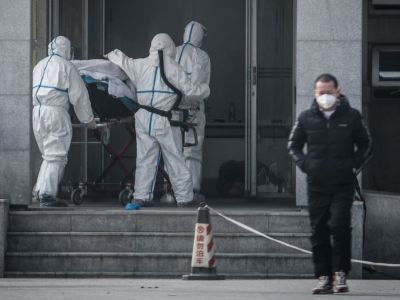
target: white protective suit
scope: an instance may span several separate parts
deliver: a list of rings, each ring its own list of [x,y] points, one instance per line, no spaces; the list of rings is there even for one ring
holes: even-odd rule
[[[183,67],[193,83],[198,84],[204,83],[209,85],[210,81],[210,76],[211,70],[210,59],[207,53],[200,48],[202,44],[206,31],[205,27],[198,22],[192,21],[185,28],[183,39],[184,42],[181,46],[177,47],[176,60]],[[191,173],[192,175],[194,191],[199,192],[201,188],[202,170],[202,152],[205,130],[206,119],[204,106],[204,98],[199,98],[199,105],[194,107],[190,107],[190,121],[198,125],[195,126],[198,138],[198,142],[197,146],[189,147],[184,147],[184,153],[186,165]],[[186,139],[191,140],[190,134],[194,134],[190,130],[187,134]]]
[[[58,186],[62,178],[64,168],[67,162],[67,158],[72,136],[72,128],[70,116],[68,112],[69,108],[69,102],[73,105],[76,114],[79,120],[83,123],[90,123],[93,119],[93,114],[87,90],[85,85],[76,69],[69,60],[71,59],[71,44],[68,38],[61,36],[57,36],[48,46],[48,56],[39,62],[35,67],[33,71],[33,88],[32,92],[33,102],[33,131],[39,148],[43,158],[43,160],[34,190],[34,194],[38,193],[40,198],[44,194],[55,197],[57,194]]]
[[[134,200],[152,201],[153,191],[159,162],[162,155],[172,186],[176,199],[178,203],[193,201],[193,187],[190,174],[185,165],[182,149],[182,138],[180,128],[171,126],[169,120],[165,117],[140,109],[135,115],[135,120],[137,151],[135,181]],[[165,73],[168,80],[185,95],[194,96],[202,99],[209,95],[209,88],[207,84],[194,85],[181,67],[174,61],[176,49],[174,42],[166,33],[156,34],[151,43],[150,54],[147,58],[139,59],[131,59],[119,50],[114,50],[107,55],[108,59],[123,69],[136,87],[138,102],[143,105],[153,106],[158,109],[169,111],[177,99],[176,94],[165,84],[160,75],[158,50],[163,50],[164,56]]]

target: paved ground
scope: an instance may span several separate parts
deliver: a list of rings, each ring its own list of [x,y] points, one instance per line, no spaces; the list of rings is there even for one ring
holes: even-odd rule
[[[347,294],[335,295],[323,295],[311,296],[310,291],[315,284],[315,280],[235,280],[213,281],[191,281],[155,279],[23,279],[0,279],[0,300],[31,300],[35,299],[46,300],[56,300],[60,299],[67,300],[90,300],[115,299],[122,300],[126,299],[133,300],[139,299],[150,300],[163,300],[167,299],[186,300],[211,300],[215,299],[222,300],[256,300],[260,299],[267,300],[278,300],[293,299],[297,300],[322,299],[366,299],[370,300],[389,299],[400,299],[400,281],[378,280],[353,280],[349,281],[351,292]]]

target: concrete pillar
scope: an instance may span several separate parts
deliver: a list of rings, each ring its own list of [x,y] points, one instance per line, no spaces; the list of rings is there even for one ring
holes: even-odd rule
[[[337,77],[342,91],[349,98],[351,105],[357,109],[361,109],[362,73],[362,0],[297,0],[297,21],[296,44],[296,116],[305,109],[310,107],[313,96],[313,84],[316,77],[322,73],[331,73]],[[299,169],[296,169],[296,205],[301,206],[307,206],[307,198],[305,177]]]
[[[0,81],[0,185],[0,198],[9,198],[12,205],[28,205],[31,200],[31,92],[31,0],[0,0],[0,18],[1,22],[0,31],[0,68],[2,77]]]
[[[364,253],[364,258],[370,261],[400,264],[400,217],[400,195],[392,193],[364,190],[364,196],[366,200],[367,209],[366,218],[366,223]],[[380,279],[400,278],[400,268],[375,267],[375,269],[384,274],[365,272],[365,278],[382,278]]]
[[[364,255],[363,251],[364,245],[363,246],[364,234],[363,222],[364,220],[364,211],[362,202],[354,202],[352,209],[352,258],[355,259],[362,260]],[[352,263],[352,269],[350,275],[351,278],[355,278],[359,279],[362,278],[362,265],[358,263]]]
[[[7,235],[8,219],[9,201],[6,199],[0,199],[0,278],[4,277],[5,257],[6,247]]]

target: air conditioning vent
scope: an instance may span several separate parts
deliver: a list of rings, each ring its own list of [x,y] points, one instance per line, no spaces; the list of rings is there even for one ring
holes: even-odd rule
[[[383,46],[374,46],[372,50],[372,72],[371,76],[372,82],[372,86],[377,87],[381,86],[392,87],[400,87],[400,45],[392,45],[390,46],[387,45]]]
[[[400,0],[372,0],[372,5],[375,6],[389,7],[393,6],[396,7],[400,7]]]
[[[400,12],[400,0],[371,0],[371,12],[374,14],[399,14]]]

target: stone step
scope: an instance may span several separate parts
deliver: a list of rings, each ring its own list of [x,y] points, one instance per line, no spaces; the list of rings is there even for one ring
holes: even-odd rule
[[[152,252],[156,249],[160,252],[166,253],[177,252],[191,252],[194,238],[193,233],[142,232],[9,232],[7,238],[8,252],[130,252],[141,253]],[[274,253],[278,252],[285,253],[299,253],[294,250],[274,242],[250,233],[220,233],[213,235],[217,253]],[[310,249],[309,240],[310,234],[304,233],[271,233],[270,236],[276,239],[293,244],[301,248]]]
[[[162,253],[108,252],[101,253],[93,252],[7,252],[5,262],[5,270],[8,274],[17,273],[43,273],[51,274],[75,272],[82,273],[107,273],[111,272],[136,274],[145,273],[159,274],[161,276],[165,276],[171,272],[178,274],[186,274],[190,271],[191,253]],[[280,253],[260,254],[255,253],[247,254],[224,253],[216,255],[218,272],[222,274],[259,274],[272,276],[282,274],[292,274],[294,276],[312,273],[312,264],[310,255],[302,254],[284,254]]]
[[[57,210],[11,211],[9,215],[8,240],[8,247],[6,255],[6,276],[61,277],[75,276],[128,277],[177,277],[190,272],[190,268],[194,229],[197,218],[197,209],[175,210],[144,209],[137,211],[111,210]],[[312,269],[311,257],[248,232],[214,214],[210,214],[219,273],[225,274],[232,278],[298,278],[311,277]],[[226,211],[226,215],[275,238],[309,250],[309,224],[307,212],[301,211]]]
[[[4,272],[5,277],[20,278],[97,278],[130,278],[134,277],[141,278],[155,278],[159,279],[166,278],[182,278],[182,272],[162,272],[164,273],[156,272],[70,272]],[[218,270],[218,275],[225,275],[227,279],[310,279],[315,277],[312,273],[307,274],[277,273],[272,274],[266,273],[220,273]],[[190,274],[189,270],[183,274]]]
[[[78,211],[11,211],[9,215],[9,232],[129,232],[193,232],[195,224],[197,220],[197,211],[170,211],[148,210],[131,211],[115,210],[98,211],[92,210]],[[262,212],[230,212],[226,214],[232,218],[262,232],[276,232],[305,233],[309,232],[309,222],[307,213],[302,211],[264,211]],[[211,222],[214,234],[219,233],[240,233],[246,231],[214,214],[211,214]]]

